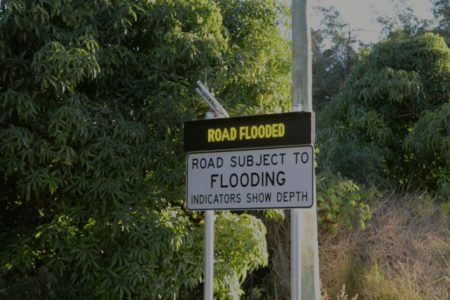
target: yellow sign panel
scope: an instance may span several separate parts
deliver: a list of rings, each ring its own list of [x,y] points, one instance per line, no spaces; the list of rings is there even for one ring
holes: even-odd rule
[[[208,143],[220,142],[229,141],[252,140],[262,139],[279,138],[284,137],[285,133],[285,127],[284,123],[272,123],[274,124],[256,125],[235,127],[215,128],[208,128],[207,133],[207,139]]]
[[[312,113],[302,112],[293,112],[280,114],[254,116],[190,121],[185,123],[184,132],[184,149],[189,152],[194,151],[200,151],[253,148],[261,148],[287,146],[313,144],[312,128],[314,123]]]

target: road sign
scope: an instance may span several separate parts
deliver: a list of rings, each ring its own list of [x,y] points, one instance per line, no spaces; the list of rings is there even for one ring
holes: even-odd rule
[[[312,206],[314,197],[313,176],[314,151],[312,146],[297,146],[293,147],[262,149],[241,150],[201,153],[189,153],[187,157],[187,207],[191,210],[250,210],[284,208],[307,208]]]
[[[313,129],[314,119],[314,115],[309,112],[292,112],[290,113],[252,116],[190,121],[185,123],[184,132],[184,150],[188,152],[196,151],[203,152],[231,149],[258,148],[264,148],[286,146],[308,145],[314,143]]]

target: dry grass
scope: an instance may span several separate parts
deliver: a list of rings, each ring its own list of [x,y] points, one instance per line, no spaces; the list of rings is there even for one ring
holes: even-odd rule
[[[324,300],[371,299],[401,300],[430,299],[449,299],[450,291],[450,214],[441,209],[439,205],[418,196],[408,196],[400,197],[392,195],[371,204],[373,217],[365,229],[341,229],[338,234],[320,234],[319,241],[321,279],[322,283]],[[289,219],[281,223],[267,221],[269,247],[271,251],[269,260],[271,273],[266,282],[267,294],[265,299],[290,299],[290,228]]]
[[[374,215],[365,230],[343,230],[337,235],[323,235],[320,240],[321,280],[329,295],[338,295],[343,285],[347,286],[348,295],[359,294],[362,299],[448,299],[450,292],[450,245],[449,214],[445,215],[438,205],[417,196],[412,196],[400,198],[392,196],[373,204],[372,208]]]

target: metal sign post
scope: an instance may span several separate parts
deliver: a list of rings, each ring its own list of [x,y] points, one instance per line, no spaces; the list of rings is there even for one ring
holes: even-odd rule
[[[205,211],[205,235],[204,268],[204,300],[213,300],[214,262],[214,230],[215,214],[213,210]],[[197,85],[196,92],[205,100],[212,111],[206,113],[205,119],[213,119],[216,117],[229,117],[228,113],[202,83],[198,80]]]
[[[214,228],[215,214],[213,210],[205,211],[205,260],[204,267],[205,271],[204,286],[204,300],[213,300],[213,290],[214,268]]]
[[[214,232],[215,214],[213,210],[208,210],[210,211],[205,211],[205,236],[204,267],[204,300],[213,300],[213,292],[214,270]],[[212,119],[215,117],[213,112],[207,112],[205,118],[206,119]]]
[[[186,200],[188,210],[208,211],[205,214],[205,274],[204,297],[210,300],[213,294],[214,210],[243,210],[283,208],[294,209],[293,215],[300,213],[295,209],[300,208],[308,210],[314,206],[315,199],[313,131],[314,115],[309,112],[291,112],[289,113],[230,118],[214,118],[213,113],[208,114],[208,120],[187,121],[184,125],[184,149],[187,153],[186,164],[187,183],[186,188]],[[301,219],[293,216],[294,227],[293,257],[294,265],[300,265],[299,259],[301,251],[298,236]],[[297,267],[297,275],[292,277],[298,279],[302,277],[300,273],[301,267]],[[299,294],[301,284],[292,284]]]
[[[209,91],[199,82],[196,90],[214,112],[207,115],[207,118],[219,117],[223,119],[185,122],[184,146],[186,151],[197,152],[205,151],[208,153],[192,153],[187,162],[188,173],[193,170],[192,177],[203,176],[205,180],[195,182],[191,187],[188,182],[187,198],[189,210],[205,210],[205,276],[204,299],[213,300],[214,220],[214,209],[262,209],[279,207],[292,208],[291,215],[291,299],[300,300],[320,299],[316,203],[315,198],[315,181],[313,163],[314,126],[312,110],[312,71],[308,0],[292,0],[293,37],[292,108],[293,112],[289,114],[226,119],[230,116]],[[303,150],[298,148],[292,152],[279,148],[283,146],[301,147],[310,145],[309,160],[297,165],[304,171],[295,170],[284,164],[284,158],[298,159]],[[302,180],[297,185],[284,177],[288,173]],[[217,151],[232,149],[241,153],[225,154]],[[278,206],[278,202],[290,202],[289,206]],[[248,203],[234,208],[235,203],[241,204],[244,198]],[[222,205],[228,202],[234,205],[215,207],[216,203]],[[293,124],[301,125],[302,130],[296,130]],[[244,163],[236,167],[240,157]],[[267,170],[258,168],[263,165],[268,166]],[[209,168],[214,169],[215,173],[208,171]],[[306,200],[306,204],[302,204],[301,200]],[[311,174],[305,171],[311,169]],[[305,185],[305,180],[311,183]],[[226,161],[228,166],[223,168]],[[307,208],[302,211],[298,208]]]

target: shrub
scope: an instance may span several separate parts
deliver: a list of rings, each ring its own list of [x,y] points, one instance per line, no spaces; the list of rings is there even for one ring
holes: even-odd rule
[[[417,37],[392,39],[387,40],[377,45],[369,52],[362,56],[361,60],[351,73],[343,90],[325,109],[319,116],[320,126],[318,141],[320,146],[319,160],[323,167],[350,177],[361,182],[368,182],[401,188],[419,187],[431,191],[437,189],[442,198],[448,199],[449,173],[448,137],[450,130],[449,114],[450,92],[450,51],[442,37],[429,33]]]
[[[317,175],[317,209],[319,226],[321,230],[329,231],[335,233],[342,227],[353,228],[354,225],[358,225],[361,229],[365,227],[365,222],[370,219],[371,213],[369,203],[378,193],[374,188],[368,188],[357,184],[351,180],[345,179],[338,175],[334,175],[330,171]]]

